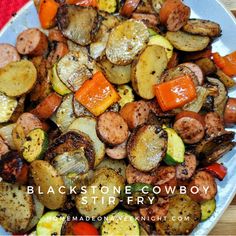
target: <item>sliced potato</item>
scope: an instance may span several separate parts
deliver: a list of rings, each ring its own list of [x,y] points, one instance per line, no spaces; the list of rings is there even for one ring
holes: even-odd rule
[[[153,9],[158,13],[159,13],[162,6],[165,1],[166,0],[151,0]]]
[[[130,82],[131,78],[131,65],[121,66],[112,64],[109,60],[102,60],[100,63],[101,68],[104,72],[106,76],[106,77],[111,83],[120,85],[123,84]]]
[[[98,14],[96,10],[90,7],[80,7],[73,5],[62,5],[58,10],[57,19],[58,25],[64,36],[65,36],[71,40],[83,46],[90,44],[92,42],[93,38],[97,31],[98,27]]]
[[[78,90],[85,80],[89,79],[97,70],[97,68],[94,61],[89,58],[89,56],[81,51],[80,52],[72,51],[61,58],[57,65],[57,72],[58,76],[63,83],[71,90],[74,92]]]
[[[136,60],[134,60],[132,64],[131,75],[131,79],[133,87],[136,93],[140,96],[145,99],[151,99],[155,97],[153,85],[160,83],[160,77],[163,72],[167,66],[168,61],[166,53],[164,48],[160,46],[154,45],[148,45],[144,50],[139,56]]]
[[[69,94],[63,98],[63,101],[60,106],[57,110],[56,115],[56,123],[61,131],[64,132],[67,130],[70,125],[75,119],[76,118],[74,113],[73,104],[73,94]]]
[[[207,58],[202,58],[200,59],[196,61],[195,60],[195,64],[196,64],[200,67],[202,71],[205,76],[215,73],[217,70],[217,69],[214,63],[211,59]]]
[[[178,32],[167,32],[166,37],[175,48],[182,51],[191,52],[200,51],[206,48],[208,45],[210,41],[210,38],[206,36],[202,36],[189,34],[181,31],[176,31]]]
[[[164,37],[158,34],[153,36],[149,39],[148,45],[157,45],[161,46],[165,49],[168,60],[172,57],[173,53],[173,47],[169,41]]]
[[[87,193],[80,193],[76,198],[76,207],[80,214],[85,216],[92,217],[102,216],[108,213],[114,209],[119,203],[119,198],[120,194],[114,190],[114,188],[123,190],[124,186],[124,181],[123,177],[118,174],[115,170],[105,168],[101,168],[101,169],[95,172],[94,179],[91,184],[91,185],[87,187]],[[106,186],[106,190],[108,190],[108,194],[101,191],[101,186]],[[112,203],[108,200],[112,198],[114,201]],[[94,202],[94,198],[96,198],[96,202]],[[87,203],[84,203],[86,199]]]
[[[17,106],[17,100],[15,98],[9,97],[4,94],[0,92],[0,123],[8,122]]]
[[[36,81],[37,76],[37,72],[35,67],[34,67],[33,63],[27,60],[20,60],[22,61],[9,63],[8,65],[3,68],[0,68],[0,92],[2,92],[9,96],[15,97],[16,96],[20,96],[29,92],[33,87]]]
[[[31,219],[26,231],[30,231],[38,222],[42,216],[44,211],[44,207],[42,203],[40,202],[36,196],[37,195],[33,195],[34,211],[33,217]]]
[[[6,230],[11,232],[13,233],[26,232],[27,227],[29,224],[34,211],[32,195],[28,194],[25,186],[21,186],[9,184],[10,183],[0,182],[0,220],[1,224]]]
[[[130,138],[128,141],[127,147],[128,157],[131,164],[137,169],[141,171],[147,172],[157,168],[159,164],[163,157],[165,157],[167,148],[167,133],[158,126],[156,125],[143,125],[131,134]]]
[[[113,64],[122,65],[126,65],[131,63],[134,58],[145,46],[146,42],[147,42],[149,37],[149,33],[147,28],[143,22],[132,20],[126,20],[128,21],[124,21],[118,25],[111,31],[107,45],[106,51],[106,55],[109,61],[113,63]]]
[[[198,224],[200,222],[201,216],[201,209],[200,205],[196,202],[190,199],[187,195],[179,194],[169,199],[169,208],[168,213],[166,217],[166,220],[156,222],[156,230],[158,235],[189,235]]]
[[[98,170],[102,168],[110,168],[114,170],[119,174],[125,178],[126,180],[126,162],[123,160],[115,160],[110,158],[106,158],[95,168]]]
[[[110,32],[115,26],[115,25],[119,23],[119,18],[113,15],[109,14],[105,12],[99,12],[99,16],[100,14],[102,18],[100,27],[95,37],[94,42],[91,43],[89,53],[90,51],[90,56],[94,59],[99,59],[103,56],[104,56],[107,43],[110,33]],[[103,8],[105,3],[107,6],[113,4],[113,1],[115,1],[116,3],[116,0],[112,0],[112,1],[108,0],[100,0],[101,5],[103,5]]]
[[[76,130],[84,133],[88,135],[93,142],[95,153],[95,161],[94,165],[95,167],[104,159],[105,151],[105,147],[104,143],[101,142],[97,135],[96,130],[96,126],[97,122],[95,118],[86,116],[88,117],[82,117],[78,118],[69,126],[69,130]]]
[[[37,190],[39,186],[40,188],[43,193],[44,194],[40,194],[36,189],[35,193],[38,198],[43,205],[48,208],[52,210],[57,209],[63,207],[63,206],[66,201],[66,195],[59,192],[59,187],[64,186],[64,182],[62,178],[58,173],[55,168],[46,161],[42,160],[37,160],[33,162],[32,162],[30,166],[31,175],[35,186]],[[52,192],[48,192],[48,191],[50,187],[53,189],[54,193]]]

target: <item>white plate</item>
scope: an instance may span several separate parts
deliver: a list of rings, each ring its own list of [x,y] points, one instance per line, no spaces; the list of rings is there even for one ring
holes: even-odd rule
[[[235,50],[236,50],[236,21],[233,15],[225,9],[223,5],[216,0],[185,0],[186,4],[191,7],[192,13],[191,17],[194,18],[209,19],[218,22],[221,26],[223,30],[222,35],[213,45],[213,51],[217,51],[224,55]],[[197,228],[193,231],[192,235],[207,235],[215,225],[227,208],[236,193],[236,159],[235,161],[236,153],[236,148],[226,155],[220,160],[228,169],[228,175],[222,182],[218,181],[217,206],[216,211],[210,219],[204,222],[199,224]],[[22,31],[30,27],[38,27],[39,25],[37,13],[32,1],[23,7],[16,15],[4,28],[0,33],[0,43],[8,43],[15,44],[16,36]],[[229,92],[230,96],[236,97],[236,90]],[[5,231],[0,226],[0,235],[6,235]]]

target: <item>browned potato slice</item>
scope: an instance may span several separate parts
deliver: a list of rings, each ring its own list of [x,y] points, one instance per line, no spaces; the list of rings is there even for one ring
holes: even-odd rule
[[[126,65],[131,63],[134,58],[144,47],[149,38],[149,33],[147,28],[143,22],[132,20],[126,20],[128,21],[124,21],[115,27],[111,32],[108,41],[106,51],[106,55],[109,61],[113,63],[113,64],[122,65]]]
[[[186,235],[190,234],[200,221],[201,217],[201,209],[199,204],[191,200],[187,195],[179,194],[169,199],[169,208],[168,213],[166,217],[166,220],[156,222],[156,230],[158,235]]]
[[[158,167],[159,163],[166,154],[167,144],[167,135],[165,131],[158,126],[154,125],[143,125],[131,134],[130,138],[127,145],[128,157],[131,164],[137,169],[141,171],[147,172],[152,170]]]
[[[191,52],[200,51],[206,48],[208,45],[210,41],[210,38],[206,36],[202,36],[189,34],[181,31],[176,31],[178,32],[167,32],[166,36],[167,38],[175,48],[182,51]]]
[[[98,14],[96,10],[92,8],[87,8],[70,5],[62,5],[59,9],[58,11],[57,18],[58,25],[64,36],[77,43],[83,46],[87,45],[91,43],[98,29]]]
[[[84,215],[89,217],[93,217],[102,216],[108,213],[114,209],[119,203],[119,193],[116,191],[114,191],[114,188],[119,189],[119,188],[123,189],[124,185],[124,178],[115,171],[116,170],[105,168],[101,168],[95,172],[94,178],[90,186],[87,187],[87,193],[82,193],[76,197],[76,207],[81,215]],[[107,194],[101,191],[101,187],[105,187],[109,190]],[[112,197],[114,200],[113,202],[109,202]],[[85,199],[87,200],[87,204],[84,204]],[[96,202],[94,202],[94,198],[97,198]]]
[[[133,62],[132,67],[131,79],[133,87],[136,93],[140,96],[145,99],[151,99],[155,97],[153,86],[156,84],[160,83],[160,77],[163,71],[166,69],[168,61],[166,53],[164,48],[160,46],[156,45],[150,45],[149,47],[148,45],[135,61]]]
[[[35,67],[34,67],[33,63],[27,60],[20,60],[22,61],[9,63],[8,65],[3,68],[0,69],[0,92],[4,93],[8,96],[13,96],[11,97],[19,96],[23,95],[29,92],[33,87],[36,81],[37,76],[37,72]]]
[[[9,184],[10,183],[1,182],[0,185],[0,220],[1,224],[6,230],[11,232],[14,233],[25,232],[33,214],[33,210],[34,210],[33,204],[32,195],[28,194],[25,186],[21,186]]]
[[[101,67],[104,72],[106,77],[111,83],[119,85],[128,83],[131,79],[131,65],[129,65],[121,66],[112,64],[109,60],[108,61],[107,59],[100,62]]]
[[[195,19],[190,19],[187,23],[183,28],[184,31],[193,34],[201,35],[203,36],[216,37],[220,36],[221,32],[221,28],[219,24],[216,23],[209,20]]]
[[[43,205],[48,208],[52,210],[57,209],[63,207],[63,206],[66,201],[66,194],[63,194],[59,192],[59,187],[64,186],[64,182],[62,178],[58,173],[54,167],[52,166],[46,161],[41,160],[37,160],[33,162],[32,162],[30,167],[31,175],[33,179],[34,184],[36,187],[36,189],[35,193],[38,198]],[[48,194],[48,192],[50,185],[54,192],[55,193],[49,192]],[[40,194],[37,190],[39,186],[40,188],[43,193],[44,194]],[[64,191],[63,189],[60,191]]]

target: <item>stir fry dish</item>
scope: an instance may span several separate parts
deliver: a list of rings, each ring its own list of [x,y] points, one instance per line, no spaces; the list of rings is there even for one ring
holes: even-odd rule
[[[234,139],[235,133],[226,129],[236,124],[236,98],[229,97],[228,93],[235,85],[234,77],[236,73],[236,51],[223,56],[211,49],[215,40],[221,36],[222,30],[220,24],[204,19],[190,19],[191,9],[181,0],[59,0],[35,0],[41,27],[26,29],[18,35],[15,46],[4,42],[0,45],[0,225],[9,233],[44,236],[59,235],[100,235],[105,236],[130,235],[189,235],[195,228],[214,214],[216,208],[217,182],[224,180],[227,185],[227,169],[222,163],[221,158],[235,147]]]

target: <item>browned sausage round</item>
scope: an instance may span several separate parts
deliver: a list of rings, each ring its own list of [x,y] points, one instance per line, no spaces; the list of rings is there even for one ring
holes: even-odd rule
[[[17,50],[20,54],[25,55],[39,56],[44,54],[46,51],[48,47],[48,41],[46,35],[39,30],[35,28],[31,28],[24,31],[18,35],[16,45]]]
[[[197,162],[196,157],[194,154],[185,154],[185,161],[182,163],[176,166],[176,174],[177,180],[182,180],[184,181],[190,179],[193,175],[195,171],[197,166]]]
[[[189,184],[187,190],[188,195],[195,201],[200,202],[213,199],[215,196],[217,192],[217,186],[214,178],[212,175],[205,171],[199,171],[194,177],[192,181]]]
[[[183,111],[176,116],[176,120],[174,124],[174,128],[177,133],[178,133],[185,143],[190,144],[194,144],[198,142],[204,137],[205,133],[204,121],[202,117],[198,113],[187,111]]]
[[[57,42],[67,43],[67,40],[63,35],[58,29],[54,28],[55,29],[51,29],[50,28],[48,37],[49,41],[54,42],[52,41]]]
[[[210,112],[206,114],[205,117],[206,133],[208,137],[215,137],[221,134],[225,130],[224,127],[223,121],[219,115],[217,113],[213,112]]]
[[[128,137],[129,133],[128,126],[127,124],[120,114],[116,112],[106,112],[104,113],[98,117],[97,126],[97,133],[101,140],[108,144],[113,145],[118,145],[126,141]]]
[[[155,186],[159,186],[161,191],[159,195],[162,196],[168,196],[168,189],[171,188],[173,189],[177,184],[176,174],[176,170],[175,167],[171,166],[160,166],[162,167],[158,168],[156,178],[157,178],[154,184]],[[169,192],[170,194],[171,192],[171,191]]]
[[[135,168],[130,164],[129,164],[126,169],[126,176],[128,184],[138,183],[153,184],[156,180],[156,174],[155,172],[151,173],[145,173],[140,171]]]
[[[150,14],[138,13],[133,13],[132,16],[132,18],[139,21],[143,21],[146,25],[151,27],[152,26],[157,26],[155,25],[159,24],[159,18],[156,18],[158,17],[154,14]]]
[[[120,113],[121,115],[127,123],[130,129],[133,129],[139,125],[144,124],[148,119],[148,117],[150,109],[148,103],[147,103],[144,101],[135,101],[137,102],[132,102],[128,103],[121,109]]]
[[[167,215],[169,207],[169,199],[159,198],[158,199],[157,203],[154,204],[148,207],[142,208],[139,209],[139,213],[144,217],[146,221],[152,222],[156,222],[160,220],[160,218],[162,218]]]
[[[193,72],[194,72],[198,81],[199,85],[203,85],[204,81],[204,77],[203,73],[201,69],[198,65],[193,63],[188,62],[186,63],[180,64],[187,67]]]
[[[7,65],[8,63],[18,61],[20,60],[20,56],[14,46],[11,46],[13,45],[2,43],[4,44],[0,44],[0,68],[1,68]]]
[[[115,159],[125,159],[123,158],[127,157],[127,148],[126,150],[127,141],[126,141],[121,144],[113,147],[110,147],[106,148],[106,153],[110,158]]]
[[[182,1],[180,0],[166,0],[162,6],[159,14],[161,23],[165,25],[169,31],[177,31],[184,26],[187,22],[190,16],[190,9],[188,6],[184,5]]]

